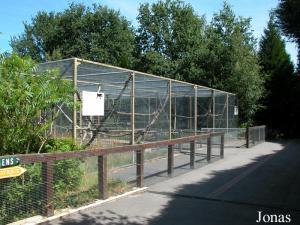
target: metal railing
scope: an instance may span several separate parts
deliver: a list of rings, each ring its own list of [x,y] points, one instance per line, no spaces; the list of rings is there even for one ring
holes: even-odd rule
[[[265,142],[266,132],[266,127],[267,126],[264,125],[260,126],[248,127],[246,131],[246,147],[249,148],[254,146],[260,143]]]
[[[197,160],[195,160],[195,149],[196,151],[198,141],[206,141],[206,158],[207,162],[211,162],[212,152],[212,144],[214,138],[220,138],[220,143],[219,154],[220,158],[224,158],[224,133],[220,132],[213,132],[211,133],[207,133],[174,139],[140,144],[115,147],[111,148],[87,150],[53,153],[35,154],[13,155],[14,157],[18,157],[21,165],[30,166],[38,164],[41,165],[40,174],[37,179],[35,192],[39,192],[40,203],[36,204],[33,199],[32,201],[37,209],[38,206],[39,210],[35,210],[35,214],[41,214],[46,217],[54,215],[55,201],[55,178],[57,171],[55,165],[60,162],[62,163],[66,161],[83,159],[87,157],[97,157],[96,165],[98,177],[97,178],[97,184],[95,199],[104,199],[108,198],[108,166],[107,159],[108,155],[116,153],[135,152],[136,154],[136,187],[144,187],[144,154],[147,149],[167,147],[167,174],[172,177],[174,170],[174,146],[180,144],[189,144],[189,164],[191,169],[193,169]],[[4,194],[5,190],[11,189],[9,180],[14,178],[7,178],[9,179],[0,180],[0,193]],[[12,212],[8,207],[13,207],[14,213],[18,214],[16,207],[22,204],[27,204],[25,200],[16,202],[9,203],[6,207],[7,212]],[[0,225],[12,222],[13,219],[7,220],[1,221],[4,218],[0,218]],[[26,214],[22,217],[18,216],[13,218],[17,220],[33,214]],[[13,191],[17,197],[18,190]],[[38,193],[30,193],[29,197]],[[4,156],[8,158],[12,156]],[[63,178],[61,182],[65,182]],[[30,174],[30,171],[25,172]],[[22,186],[22,179],[20,178],[21,181]]]

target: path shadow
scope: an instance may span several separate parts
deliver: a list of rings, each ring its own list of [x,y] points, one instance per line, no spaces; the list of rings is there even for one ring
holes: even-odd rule
[[[263,215],[277,214],[277,222],[282,222],[282,215],[290,215],[291,220],[288,224],[300,224],[300,141],[297,140],[286,146],[280,151],[274,151],[273,154],[258,157],[251,163],[241,167],[232,169],[215,172],[212,174],[211,178],[202,182],[185,185],[182,186],[173,193],[156,191],[154,193],[167,196],[170,200],[165,208],[160,211],[160,215],[151,219],[147,224],[154,225],[178,224],[193,225],[197,224],[206,225],[213,225],[217,224],[226,225],[238,225],[257,224],[258,216],[258,211],[262,211]],[[271,217],[265,216],[266,221]],[[276,221],[275,216],[271,220]]]

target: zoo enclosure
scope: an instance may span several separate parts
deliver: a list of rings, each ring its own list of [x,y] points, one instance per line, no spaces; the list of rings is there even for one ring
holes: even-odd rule
[[[237,102],[235,94],[230,93],[206,87],[140,72],[81,59],[72,58],[39,64],[38,71],[49,69],[58,69],[62,78],[72,81],[77,93],[73,95],[74,105],[79,103],[80,108],[67,108],[62,105],[56,106],[60,114],[57,121],[53,126],[53,135],[59,137],[73,137],[79,143],[95,147],[108,147],[155,141],[166,140],[198,134],[206,129],[216,129],[220,128],[229,130],[237,127],[238,114],[237,109]],[[82,116],[82,91],[100,92],[104,94],[104,116]]]
[[[31,182],[33,178],[27,170],[27,179],[19,177],[0,180],[1,194],[4,194],[0,199],[2,203],[0,212],[1,216],[0,224],[6,224],[13,221],[25,218],[29,216],[41,214],[45,216],[50,216],[54,214],[55,200],[59,197],[55,191],[60,182],[56,182],[57,174],[56,168],[57,163],[66,163],[72,160],[77,159],[81,160],[87,157],[97,157],[97,162],[98,178],[96,195],[87,192],[96,199],[106,199],[108,196],[108,170],[107,159],[110,154],[129,152],[135,152],[137,160],[136,169],[136,187],[143,187],[144,183],[144,153],[148,149],[167,146],[168,150],[167,155],[167,173],[171,176],[174,170],[174,146],[180,144],[189,144],[189,164],[191,169],[193,169],[197,160],[195,160],[195,152],[199,145],[199,141],[206,142],[206,160],[210,163],[212,155],[212,145],[214,138],[220,138],[220,143],[218,153],[220,158],[224,158],[224,134],[219,132],[215,132],[168,140],[148,143],[131,145],[102,149],[98,149],[57,153],[32,154],[24,155],[13,155],[19,158],[22,165],[30,165],[41,164],[41,181],[35,182],[28,187],[26,182]],[[67,183],[67,174],[80,168],[67,167],[63,176],[62,181]],[[9,201],[3,201],[2,197],[8,193],[13,193],[14,198]],[[29,190],[33,190],[29,192],[27,197],[22,199],[20,194],[23,189]],[[20,184],[20,189],[14,189],[10,182],[16,182]],[[33,184],[37,188],[30,189]],[[65,205],[66,208],[71,205]],[[60,190],[64,192],[67,190]]]

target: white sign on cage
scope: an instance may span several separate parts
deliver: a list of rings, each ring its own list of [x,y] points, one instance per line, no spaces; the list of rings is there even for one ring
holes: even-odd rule
[[[234,106],[234,115],[238,115],[238,107],[236,106]]]
[[[104,116],[104,93],[94,92],[82,91],[82,116]]]

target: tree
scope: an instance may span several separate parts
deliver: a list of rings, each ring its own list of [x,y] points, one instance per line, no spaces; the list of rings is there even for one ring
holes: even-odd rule
[[[290,89],[292,76],[294,71],[293,64],[290,59],[290,58],[285,49],[285,44],[275,23],[274,13],[271,13],[267,27],[264,31],[264,34],[260,42],[259,54],[260,62],[262,69],[262,73],[265,77],[265,89],[266,91],[262,103],[264,107],[258,114],[258,120],[259,120],[273,130],[276,130],[287,135],[289,131],[290,118],[289,114],[290,110],[290,98],[291,94]]]
[[[276,14],[278,19],[277,22],[284,33],[285,35],[295,41],[298,45],[298,69],[300,69],[300,1],[298,0],[281,0],[276,10]]]
[[[224,90],[231,92],[236,93],[239,101],[241,122],[251,122],[252,118],[259,107],[258,101],[262,94],[263,85],[262,87],[263,80],[260,74],[260,68],[255,48],[256,42],[251,29],[250,20],[240,17],[236,17],[230,6],[225,2],[222,10],[217,14],[215,14],[210,25],[207,25],[203,17],[196,15],[192,7],[177,0],[169,0],[165,1],[159,1],[151,5],[147,4],[141,5],[138,18],[139,24],[136,40],[138,48],[136,50],[138,61],[137,69],[158,74],[169,77]]]
[[[208,53],[205,43],[205,22],[204,18],[198,16],[190,5],[178,0],[167,0],[165,1],[159,1],[150,5],[147,3],[141,5],[139,9],[139,14],[137,18],[139,23],[136,36],[137,49],[136,50],[136,56],[138,59],[136,69],[169,77],[200,84],[203,79],[204,71],[202,71],[201,64],[205,64],[205,59]]]
[[[38,62],[57,59],[73,57],[79,57],[95,61],[126,67],[131,67],[133,60],[132,54],[134,47],[134,33],[128,21],[117,12],[104,6],[94,4],[92,8],[84,6],[83,4],[77,4],[71,3],[68,9],[58,13],[50,12],[40,12],[32,19],[31,23],[24,23],[24,33],[11,39],[11,46],[15,52],[22,56],[28,55]]]
[[[49,132],[52,124],[56,117],[56,113],[55,104],[64,104],[71,107],[73,89],[70,82],[62,80],[57,72],[53,71],[48,71],[41,73],[36,73],[35,63],[30,59],[18,57],[16,54],[9,56],[2,55],[0,61],[0,146],[1,154],[12,154],[34,152],[38,152],[49,136],[44,134]]]
[[[239,119],[241,123],[251,123],[253,117],[259,106],[258,101],[262,95],[263,87],[263,80],[260,74],[260,67],[255,49],[256,41],[253,35],[249,18],[236,17],[230,6],[225,2],[222,10],[218,13],[214,15],[209,28],[207,31],[209,51],[210,51],[209,64],[205,71],[210,75],[211,86],[231,92],[236,93],[238,98],[240,111]]]

